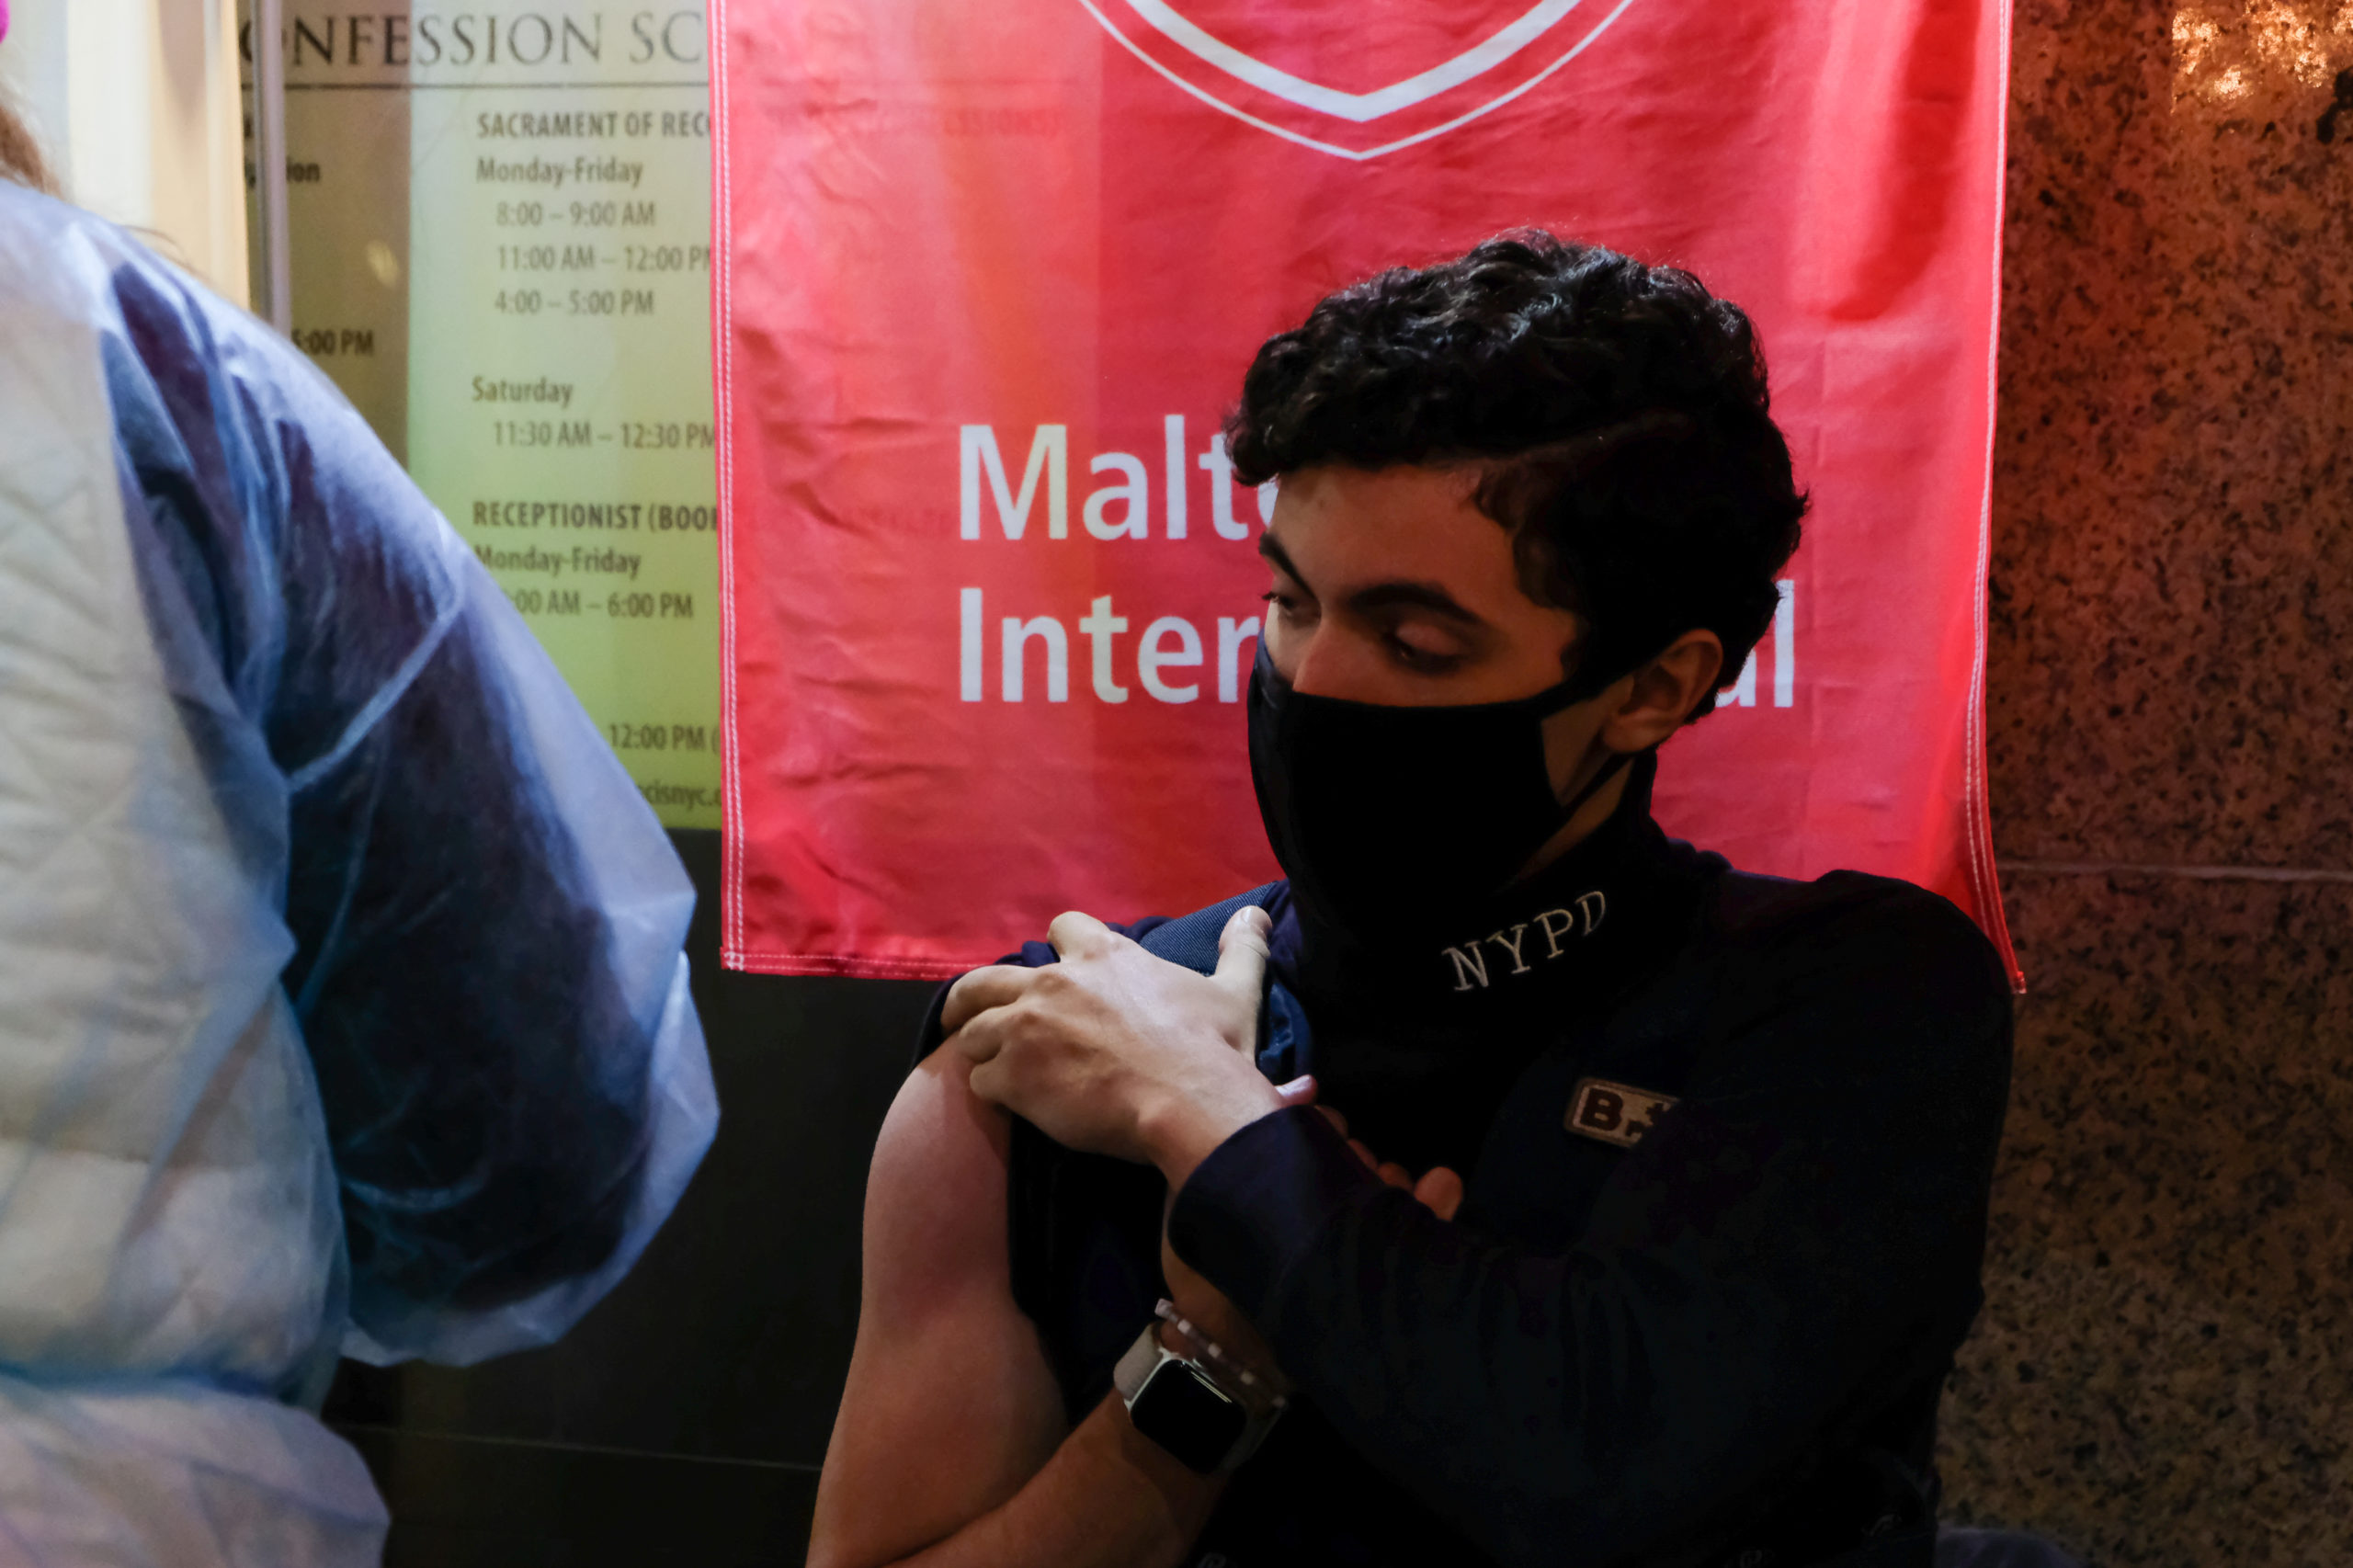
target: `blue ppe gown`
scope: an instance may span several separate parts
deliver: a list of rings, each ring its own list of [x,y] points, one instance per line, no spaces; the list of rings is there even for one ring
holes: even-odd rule
[[[356,1453],[312,1415],[339,1355],[466,1362],[555,1340],[623,1275],[677,1199],[716,1129],[716,1103],[681,949],[693,892],[650,810],[501,592],[334,387],[285,341],[97,219],[0,182],[0,1568],[368,1564],[380,1559],[386,1512]]]

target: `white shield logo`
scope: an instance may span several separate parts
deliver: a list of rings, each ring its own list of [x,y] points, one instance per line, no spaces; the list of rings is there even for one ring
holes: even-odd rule
[[[1187,0],[1078,0],[1114,39],[1168,80],[1222,112],[1294,142],[1347,160],[1370,159],[1443,134],[1515,99],[1562,69],[1597,39],[1634,0],[1542,0],[1453,53],[1394,80],[1349,91],[1313,80],[1294,66],[1289,70],[1183,13]]]

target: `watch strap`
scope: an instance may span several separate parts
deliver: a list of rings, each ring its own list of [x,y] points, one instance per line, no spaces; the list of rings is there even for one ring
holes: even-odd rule
[[[1113,1384],[1142,1434],[1170,1451],[1199,1472],[1211,1475],[1230,1474],[1256,1451],[1288,1403],[1280,1395],[1267,1401],[1243,1398],[1231,1390],[1228,1379],[1201,1360],[1169,1349],[1160,1341],[1158,1322],[1149,1323],[1114,1367]],[[1158,1377],[1198,1379],[1216,1392],[1211,1396],[1229,1402],[1245,1416],[1245,1426],[1223,1453],[1206,1464],[1186,1455],[1181,1441],[1172,1448],[1168,1434],[1154,1430],[1138,1405]]]
[[[1181,1358],[1160,1343],[1156,1322],[1149,1324],[1115,1365],[1112,1384],[1124,1402],[1131,1405],[1152,1375],[1164,1360]]]

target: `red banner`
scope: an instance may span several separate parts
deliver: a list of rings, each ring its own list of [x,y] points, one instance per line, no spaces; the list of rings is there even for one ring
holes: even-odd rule
[[[1180,913],[1275,876],[1249,785],[1242,709],[1265,574],[1253,553],[1270,498],[1232,483],[1218,426],[1256,346],[1336,287],[1389,265],[1441,259],[1497,231],[1529,224],[1689,268],[1757,321],[1811,514],[1775,625],[1719,709],[1661,754],[1661,822],[1749,869],[1802,877],[1848,866],[1922,882],[1970,910],[2006,950],[1985,817],[1981,689],[2007,10],[2002,0],[713,0],[722,544],[726,605],[726,962],[768,971],[939,977],[992,958],[1071,906],[1113,919]]]

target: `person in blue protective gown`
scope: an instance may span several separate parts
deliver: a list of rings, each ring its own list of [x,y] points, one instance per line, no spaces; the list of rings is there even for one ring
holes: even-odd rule
[[[0,340],[0,1564],[363,1565],[380,1558],[387,1516],[358,1455],[313,1415],[339,1356],[467,1363],[559,1337],[625,1273],[675,1203],[714,1133],[717,1108],[681,947],[693,892],[652,813],[500,590],[332,385],[282,338],[103,222],[40,193],[19,137],[1,140]]]

